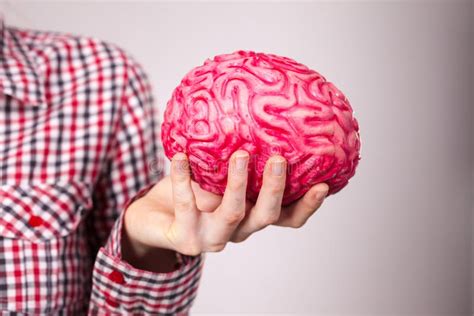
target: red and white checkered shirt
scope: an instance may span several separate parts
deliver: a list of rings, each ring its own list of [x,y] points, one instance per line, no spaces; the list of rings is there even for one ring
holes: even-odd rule
[[[8,27],[1,22],[0,27],[0,315],[143,315],[186,314],[195,298],[202,267],[202,257],[184,257],[175,271],[163,274],[140,270],[121,260],[120,242],[123,211],[129,203],[146,192],[161,176],[161,155],[156,114],[148,81],[140,66],[116,46],[91,38],[79,37],[57,33],[25,30]]]

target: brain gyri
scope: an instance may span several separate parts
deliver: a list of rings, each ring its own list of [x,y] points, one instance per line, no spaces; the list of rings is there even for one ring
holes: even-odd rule
[[[231,54],[220,55],[208,60],[201,66],[192,69],[175,89],[167,105],[162,126],[162,138],[165,155],[170,158],[179,151],[188,155],[193,178],[203,189],[218,194],[223,194],[226,189],[228,161],[233,152],[239,149],[249,152],[249,171],[247,198],[252,201],[256,200],[262,184],[262,177],[265,163],[270,156],[279,154],[289,161],[283,205],[287,205],[302,196],[312,185],[322,182],[329,184],[329,195],[340,191],[354,174],[360,158],[359,126],[349,102],[342,92],[317,72],[287,57],[248,51],[239,51]]]

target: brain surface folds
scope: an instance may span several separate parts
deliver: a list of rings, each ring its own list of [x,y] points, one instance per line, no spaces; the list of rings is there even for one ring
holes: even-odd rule
[[[228,161],[233,152],[239,149],[249,152],[249,173],[247,198],[255,202],[261,187],[264,164],[270,156],[278,154],[286,158],[288,162],[287,180],[283,202],[284,206],[301,197],[313,184],[324,182],[329,185],[329,195],[340,191],[354,174],[360,158],[359,128],[348,100],[336,87],[317,72],[291,59],[271,54],[257,53],[249,51],[240,51],[230,54],[220,55],[208,60],[201,66],[192,69],[175,89],[167,105],[162,126],[162,137],[165,154],[170,158],[179,151],[188,154],[193,179],[204,189],[222,195],[226,186]]]

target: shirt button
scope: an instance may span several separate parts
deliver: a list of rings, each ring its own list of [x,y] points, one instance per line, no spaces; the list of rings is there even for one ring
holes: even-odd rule
[[[32,227],[37,227],[42,225],[43,223],[43,222],[42,218],[38,216],[32,215],[29,219],[28,224]]]
[[[110,280],[111,280],[116,283],[120,284],[124,284],[125,282],[125,280],[123,274],[115,270],[113,270],[108,276]]]
[[[108,296],[107,296],[105,300],[108,305],[114,308],[115,308],[119,307],[119,303],[112,298]]]

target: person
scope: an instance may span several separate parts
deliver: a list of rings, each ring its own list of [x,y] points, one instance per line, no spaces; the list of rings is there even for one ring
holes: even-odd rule
[[[205,253],[222,251],[228,242],[240,242],[268,225],[299,227],[318,209],[327,193],[329,187],[323,183],[313,186],[300,200],[282,209],[281,204],[286,174],[286,162],[282,156],[271,157],[266,164],[262,190],[255,205],[245,199],[249,156],[244,150],[235,152],[229,162],[228,184],[224,196],[218,196],[203,190],[191,180],[189,164],[184,152],[172,158],[170,176],[164,176],[157,119],[150,85],[144,71],[137,61],[115,45],[92,38],[60,33],[22,29],[6,25],[2,18],[0,28],[0,309],[3,315],[29,314],[34,315],[180,315],[188,313],[197,292]]]

